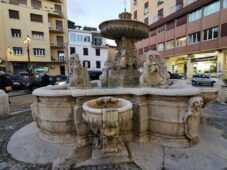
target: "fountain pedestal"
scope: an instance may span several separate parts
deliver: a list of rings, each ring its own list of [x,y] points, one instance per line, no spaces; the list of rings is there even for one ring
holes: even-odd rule
[[[101,97],[101,98],[90,100],[83,104],[83,108],[84,112],[82,116],[85,121],[91,129],[93,133],[92,138],[92,145],[93,149],[92,156],[93,159],[100,158],[108,156],[128,156],[127,150],[124,145],[123,136],[123,132],[125,127],[127,123],[132,117],[132,103],[124,99],[117,98],[111,97]]]

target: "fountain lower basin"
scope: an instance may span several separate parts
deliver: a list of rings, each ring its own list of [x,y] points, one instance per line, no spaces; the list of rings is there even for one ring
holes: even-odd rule
[[[87,89],[85,90],[73,88],[54,86],[50,86],[38,89],[33,92],[36,100],[33,105],[33,112],[34,118],[39,128],[39,137],[43,140],[54,143],[64,143],[76,141],[78,147],[86,146],[91,144],[89,137],[92,133],[91,129],[86,121],[83,117],[84,110],[86,110],[86,107],[83,108],[83,104],[89,101],[100,97],[111,96],[128,100],[132,103],[132,108],[133,114],[127,121],[125,128],[125,138],[127,141],[136,140],[140,142],[147,142],[155,140],[153,139],[160,141],[159,144],[171,147],[188,147],[191,145],[189,140],[185,133],[186,122],[183,120],[190,107],[189,100],[197,96],[205,96],[209,93],[209,98],[204,98],[205,103],[214,99],[217,94],[217,90],[207,91],[202,91],[198,88],[183,85],[178,87],[174,85],[168,89],[148,88],[120,88],[110,89],[106,88],[94,89]],[[48,122],[48,128],[44,127]],[[62,109],[56,109],[56,106]]]

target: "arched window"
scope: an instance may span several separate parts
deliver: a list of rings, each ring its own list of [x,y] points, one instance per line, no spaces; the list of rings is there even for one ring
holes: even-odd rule
[[[90,61],[86,60],[84,60],[83,63],[83,67],[85,67],[90,68]]]

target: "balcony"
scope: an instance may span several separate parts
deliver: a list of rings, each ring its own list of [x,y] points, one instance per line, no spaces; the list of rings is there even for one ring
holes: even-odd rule
[[[58,17],[64,18],[64,16],[62,12],[54,10],[47,10],[49,16]]]
[[[53,33],[64,33],[64,31],[62,27],[61,29],[59,28],[49,27],[49,31]]]
[[[163,17],[162,15],[157,15],[159,16],[155,16],[153,19],[155,23],[156,22],[164,18]]]
[[[53,48],[65,48],[66,47],[64,42],[50,42],[50,47]]]
[[[107,45],[102,43],[92,42],[91,41],[91,45],[95,47],[107,47]]]
[[[63,0],[50,0],[48,1],[56,2],[63,3]]]
[[[179,5],[176,5],[172,7],[171,8],[171,13],[174,13],[183,8],[183,5],[181,4],[177,4]]]

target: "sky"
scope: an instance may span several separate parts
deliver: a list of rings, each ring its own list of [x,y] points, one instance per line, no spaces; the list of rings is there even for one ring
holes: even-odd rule
[[[116,19],[118,18],[118,14],[124,11],[125,4],[124,2],[125,0],[67,0],[68,19],[71,20],[77,24],[75,25],[88,26],[94,27],[98,28],[99,24],[105,20]],[[129,13],[130,10],[130,0],[126,0],[126,4],[126,8]]]

